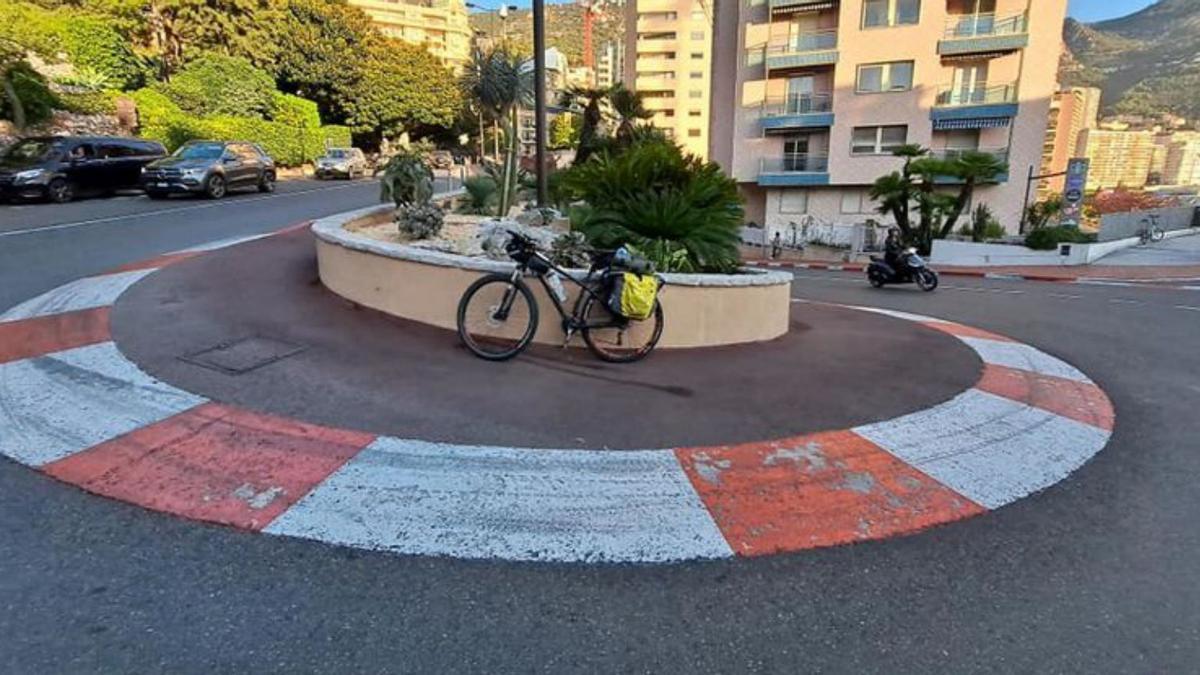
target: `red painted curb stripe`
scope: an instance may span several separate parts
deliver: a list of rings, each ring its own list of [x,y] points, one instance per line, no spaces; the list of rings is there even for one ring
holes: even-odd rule
[[[120,266],[110,271],[110,273],[116,273],[139,270],[161,268],[190,258],[199,254],[196,252],[180,252],[166,254]]]
[[[94,493],[176,515],[253,530],[261,530],[376,438],[370,434],[332,429],[216,404],[208,403],[43,467],[46,473]]]
[[[1015,341],[1005,336],[981,329],[956,323],[943,321],[926,321],[919,324],[957,337],[966,337],[979,338],[1003,342],[1013,343]]]
[[[1115,421],[1115,412],[1108,398],[1097,385],[1002,366],[987,364],[982,377],[976,388],[1000,396],[1024,403],[1058,415],[1108,431],[1112,431]]]
[[[111,340],[108,306],[90,309],[74,311],[9,322],[0,323],[0,364],[39,356]]]
[[[741,556],[757,556],[889,537],[984,513],[985,509],[908,465],[850,430],[841,430],[767,442],[707,448],[683,448],[676,450],[677,458],[732,549]]]

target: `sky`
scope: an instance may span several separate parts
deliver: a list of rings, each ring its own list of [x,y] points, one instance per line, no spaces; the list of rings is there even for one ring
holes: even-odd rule
[[[1069,15],[1083,22],[1092,22],[1125,16],[1153,4],[1153,0],[1069,0]]]

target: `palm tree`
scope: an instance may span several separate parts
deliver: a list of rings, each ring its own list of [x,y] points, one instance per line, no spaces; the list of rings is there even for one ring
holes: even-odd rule
[[[597,142],[603,133],[603,122],[602,105],[608,98],[612,92],[612,88],[589,88],[577,86],[573,86],[561,92],[560,103],[563,107],[578,107],[583,109],[582,116],[583,121],[580,133],[579,143],[574,162],[580,164],[588,159],[597,146]]]
[[[951,163],[951,174],[963,181],[960,191],[948,213],[939,236],[944,237],[951,233],[958,220],[971,200],[978,183],[990,181],[1009,170],[1008,164],[992,154],[975,151],[966,151]],[[975,236],[980,237],[981,233],[976,231]]]
[[[644,94],[632,90],[619,83],[613,89],[609,97],[613,112],[618,121],[618,126],[616,135],[618,143],[622,146],[627,146],[631,143],[635,129],[640,121],[647,120],[653,118],[653,112],[647,109],[644,102]]]
[[[489,52],[475,51],[464,73],[461,84],[466,96],[475,102],[495,120],[500,121],[506,125],[507,145],[500,185],[498,215],[506,216],[511,206],[516,190],[517,160],[518,116],[520,106],[529,105],[532,98],[534,77],[532,69],[523,67],[523,60],[502,47]]]

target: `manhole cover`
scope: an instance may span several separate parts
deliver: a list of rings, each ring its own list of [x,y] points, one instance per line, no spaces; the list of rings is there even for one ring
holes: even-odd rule
[[[180,357],[185,362],[233,375],[243,374],[289,357],[304,351],[306,347],[278,339],[256,336],[228,342],[197,352]]]

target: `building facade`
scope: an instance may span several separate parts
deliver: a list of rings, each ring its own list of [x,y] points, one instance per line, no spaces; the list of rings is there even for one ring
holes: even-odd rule
[[[1170,138],[1167,148],[1165,166],[1163,174],[1163,183],[1168,185],[1187,186],[1200,186],[1200,132],[1176,132]]]
[[[602,88],[612,87],[624,78],[625,46],[624,42],[608,41],[598,51],[596,62],[596,86]]]
[[[348,0],[349,4],[360,8],[369,16],[378,30],[384,35],[424,46],[447,65],[456,69],[466,64],[470,57],[472,33],[464,0]]]
[[[703,158],[708,157],[713,34],[713,3],[708,0],[628,0],[625,5],[626,29],[624,83],[644,95],[646,107],[655,113],[651,124],[663,129],[689,152]]]
[[[1090,160],[1087,190],[1109,189],[1119,187],[1138,189],[1147,185],[1158,146],[1155,132],[1100,129],[1085,129],[1080,136],[1080,152]]]
[[[1041,176],[1065,173],[1069,159],[1080,156],[1079,135],[1085,129],[1098,127],[1098,106],[1091,103],[1099,100],[1100,93],[1098,89],[1073,87],[1059,90],[1053,95],[1043,151],[1043,158],[1040,170]],[[1039,196],[1062,192],[1066,177],[1061,175],[1042,180],[1039,186]]]
[[[901,168],[903,162],[890,153],[901,144],[918,144],[946,157],[969,149],[993,153],[1009,162],[1010,174],[977,190],[977,201],[986,202],[1003,225],[1014,231],[1020,222],[1027,170],[1040,168],[1059,55],[1067,0],[756,0],[718,5],[710,156],[738,181],[747,199],[748,218],[772,228],[803,219],[836,225],[881,220],[866,192],[876,178]]]

